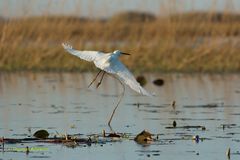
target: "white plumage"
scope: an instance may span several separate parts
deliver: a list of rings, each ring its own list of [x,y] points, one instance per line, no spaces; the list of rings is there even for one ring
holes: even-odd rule
[[[151,96],[145,89],[141,87],[141,85],[137,82],[135,78],[125,66],[119,61],[118,57],[123,54],[127,54],[117,50],[112,53],[105,53],[97,51],[79,51],[72,48],[73,47],[65,43],[64,43],[62,44],[65,50],[67,51],[71,54],[76,56],[82,59],[90,62],[94,62],[95,66],[104,71],[117,77],[123,82],[127,85],[132,89],[138,93],[143,95],[150,96]]]

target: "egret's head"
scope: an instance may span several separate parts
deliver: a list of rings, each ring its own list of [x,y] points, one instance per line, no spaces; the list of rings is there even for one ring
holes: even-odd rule
[[[131,55],[129,53],[125,53],[121,51],[117,50],[116,50],[112,53],[118,55],[120,56],[121,55]]]

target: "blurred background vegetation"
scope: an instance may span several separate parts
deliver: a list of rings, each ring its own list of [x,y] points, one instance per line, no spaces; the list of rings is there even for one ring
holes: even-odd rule
[[[64,51],[61,45],[62,42],[68,42],[77,49],[82,50],[100,50],[106,52],[110,52],[117,49],[133,54],[128,57],[123,57],[122,60],[130,69],[136,72],[159,72],[240,72],[240,15],[238,10],[233,12],[229,6],[233,6],[229,0],[225,9],[220,12],[213,7],[207,10],[201,11],[193,9],[187,12],[182,12],[178,3],[171,3],[171,7],[163,9],[159,8],[159,14],[145,11],[124,11],[105,17],[89,17],[78,15],[45,14],[32,16],[8,17],[0,15],[0,70],[5,71],[19,71],[23,70],[40,71],[95,71],[94,66],[68,54]],[[28,7],[24,9],[28,12]]]

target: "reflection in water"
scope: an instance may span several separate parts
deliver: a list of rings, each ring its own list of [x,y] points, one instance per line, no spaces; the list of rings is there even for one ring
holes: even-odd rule
[[[112,121],[112,126],[115,131],[136,134],[145,129],[149,130],[153,133],[162,135],[159,138],[181,138],[182,134],[195,135],[212,139],[203,143],[195,144],[191,142],[179,141],[173,143],[153,145],[143,148],[131,141],[119,143],[109,146],[105,146],[104,151],[100,148],[96,147],[92,147],[86,150],[78,150],[84,158],[95,159],[108,155],[108,159],[116,159],[115,154],[120,154],[118,159],[125,159],[122,157],[128,157],[145,159],[148,154],[153,156],[152,159],[158,159],[159,155],[168,159],[175,159],[179,158],[179,152],[184,158],[195,159],[204,159],[205,155],[211,157],[210,159],[220,159],[219,155],[224,155],[227,147],[231,146],[233,151],[239,146],[239,141],[240,128],[239,124],[240,104],[240,75],[236,74],[221,75],[199,74],[146,74],[147,80],[146,89],[156,94],[156,96],[151,98],[140,96],[129,89],[126,90],[125,95]],[[56,133],[80,133],[84,134],[99,133],[104,129],[107,129],[107,121],[114,107],[122,88],[118,82],[110,77],[105,77],[103,83],[97,90],[93,87],[89,89],[87,87],[95,75],[90,73],[1,73],[0,78],[0,136],[9,137],[14,137],[24,135],[29,135],[29,128],[34,131],[40,128],[47,129],[52,135]],[[64,153],[69,158],[79,158],[80,155],[71,150],[67,150],[60,154],[56,151],[60,148],[56,146],[52,146],[50,157],[62,159]],[[180,126],[199,126],[199,125],[207,127],[205,131],[198,129],[186,129]],[[160,87],[151,83],[157,78],[162,78],[165,83]],[[174,130],[169,130],[165,128],[171,126],[174,119],[180,127]],[[230,127],[223,131],[221,127],[224,124],[236,124],[231,129]],[[170,104],[175,100],[175,109]],[[5,154],[9,158],[15,158],[17,157]],[[231,138],[217,138],[227,136]],[[156,150],[156,154],[151,152]],[[197,157],[195,153],[200,153]]]

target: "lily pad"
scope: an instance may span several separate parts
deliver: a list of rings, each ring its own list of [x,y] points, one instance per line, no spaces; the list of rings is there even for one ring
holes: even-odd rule
[[[36,131],[33,135],[34,137],[42,139],[46,139],[49,135],[49,133],[45,130],[40,130]]]
[[[139,82],[141,86],[142,86],[146,85],[147,81],[145,77],[140,75],[140,77],[139,75],[136,79],[138,83]]]
[[[152,142],[153,138],[152,139],[152,134],[149,132],[145,130],[142,131],[142,132],[137,135],[134,139],[137,143],[144,144],[146,144]]]
[[[164,80],[162,79],[157,79],[153,81],[154,84],[158,86],[160,86],[164,85]]]

